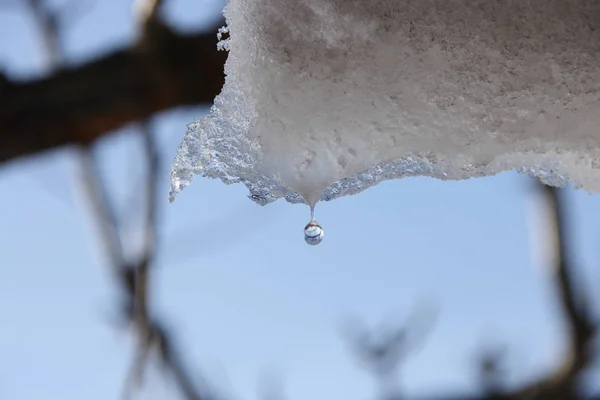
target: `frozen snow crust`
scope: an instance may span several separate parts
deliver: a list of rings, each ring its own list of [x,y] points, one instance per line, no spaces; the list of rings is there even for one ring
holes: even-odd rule
[[[207,117],[190,124],[172,167],[171,199],[198,174],[248,186],[253,200],[263,205],[282,197],[291,202],[309,204],[359,192],[383,180],[413,176],[425,176],[456,180],[495,174],[507,170],[521,170],[556,186],[570,181],[591,192],[600,192],[600,1],[587,0],[230,0],[224,12],[231,38],[219,44],[229,50],[225,86]]]

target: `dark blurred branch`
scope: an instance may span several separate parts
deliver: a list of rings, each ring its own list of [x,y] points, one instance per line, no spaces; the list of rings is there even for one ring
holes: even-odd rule
[[[574,253],[570,248],[570,244],[567,225],[567,214],[564,197],[565,192],[557,188],[540,184],[541,188],[545,192],[546,200],[553,219],[548,222],[554,225],[554,234],[552,247],[555,251],[553,258],[554,264],[551,268],[553,282],[559,295],[562,311],[568,325],[570,336],[570,350],[573,356],[568,369],[571,373],[578,373],[591,362],[586,355],[590,349],[588,346],[595,333],[595,326],[592,317],[589,313],[590,301],[584,285],[577,285],[576,271],[572,257]]]
[[[95,226],[97,227],[100,238],[100,242],[103,246],[104,254],[107,254],[107,262],[115,268],[115,272],[120,273],[120,266],[125,263],[125,259],[120,230],[116,216],[111,206],[105,186],[102,182],[98,168],[97,162],[93,153],[87,149],[83,148],[76,154],[80,158],[77,173],[80,175],[78,180],[81,184],[82,191],[86,196],[90,209],[93,213]]]
[[[137,16],[138,20],[143,24],[147,24],[151,21],[156,19],[160,17],[161,13],[161,9],[166,1],[163,0],[135,0],[133,6],[134,8],[134,12]]]
[[[505,387],[504,348],[491,349],[481,354],[478,367],[484,390],[480,396],[436,396],[437,400],[452,399],[473,400],[578,400],[583,398],[580,392],[580,379],[583,373],[600,356],[594,346],[597,333],[597,324],[590,310],[591,304],[584,285],[578,280],[567,230],[567,214],[563,190],[545,185],[536,181],[536,187],[542,200],[538,206],[545,208],[546,216],[544,230],[545,236],[550,238],[545,247],[551,254],[552,264],[547,266],[549,276],[562,312],[567,329],[567,350],[558,368],[547,376],[521,387],[511,390]],[[415,313],[412,322],[408,322],[394,330],[376,336],[365,328],[355,327],[349,330],[354,353],[386,389],[382,393],[381,399],[400,399],[400,394],[390,389],[390,379],[395,379],[396,371],[408,353],[414,351],[415,342],[410,337],[421,339],[425,330],[421,328],[419,335],[410,334],[419,323],[422,313]]]
[[[546,231],[542,236],[549,237],[549,242],[543,247],[550,253],[551,264],[546,272],[550,279],[567,329],[567,349],[558,368],[553,372],[539,380],[512,391],[501,391],[497,381],[492,381],[492,390],[486,394],[469,399],[544,400],[575,400],[582,399],[580,380],[582,374],[600,356],[594,348],[594,343],[597,338],[597,322],[591,312],[591,300],[587,294],[584,282],[579,279],[571,250],[567,224],[568,216],[564,190],[535,181],[535,185],[541,199],[539,206],[544,208],[546,225],[540,228]],[[501,369],[502,353],[490,354],[483,359],[482,369],[488,369],[489,378],[500,379],[504,373]]]
[[[410,316],[403,324],[390,327],[386,330],[372,331],[358,322],[348,327],[344,333],[347,338],[353,353],[362,365],[374,376],[380,391],[381,400],[401,399],[399,390],[396,386],[398,371],[402,363],[406,362],[407,357],[417,351],[425,340],[427,334],[431,331],[434,318],[433,309],[417,307]]]
[[[503,346],[492,346],[485,349],[479,354],[477,366],[479,375],[478,378],[482,385],[483,391],[490,399],[501,396],[506,390],[506,378],[505,380],[506,371],[504,367],[504,363],[506,354],[506,348]]]
[[[152,316],[149,304],[152,272],[152,268],[156,253],[158,180],[159,162],[157,147],[151,130],[147,122],[143,122],[140,131],[146,157],[146,188],[145,195],[140,197],[140,207],[144,207],[145,215],[142,225],[144,236],[141,253],[135,259],[129,260],[124,257],[119,227],[112,210],[91,151],[82,150],[82,179],[90,206],[90,211],[94,215],[96,224],[99,228],[100,238],[109,255],[109,263],[121,289],[122,299],[121,308],[122,316],[135,333],[138,340],[138,345],[123,393],[125,399],[143,383],[145,370],[150,359],[149,355],[155,351],[166,370],[171,373],[180,390],[187,400],[198,400],[207,399],[209,395],[202,395],[199,387],[200,377],[192,377],[175,348],[172,337],[161,321]]]
[[[89,141],[81,140],[73,142],[81,145],[78,150],[80,181],[96,225],[113,274],[120,286],[122,295],[121,314],[138,337],[138,347],[124,392],[126,398],[141,384],[150,354],[155,351],[163,365],[172,374],[182,393],[189,400],[200,400],[204,398],[200,393],[196,380],[192,379],[175,349],[171,336],[160,321],[153,317],[149,306],[151,269],[155,260],[157,240],[157,206],[160,159],[152,130],[146,118],[140,121],[139,131],[146,160],[145,191],[142,196],[137,196],[137,208],[144,210],[144,217],[140,227],[143,237],[142,248],[137,257],[126,257],[120,225],[112,206]],[[138,18],[141,35],[132,49],[115,57],[122,63],[129,62],[136,72],[127,78],[125,74],[114,77],[132,81],[133,85],[144,83],[158,92],[171,89],[156,87],[171,83],[169,74],[175,73],[168,68],[177,67],[160,59],[168,49],[171,39],[178,37],[157,18],[162,0],[148,0]],[[29,8],[40,29],[50,69],[55,71],[65,60],[60,39],[60,15],[50,10],[45,0],[27,0]],[[111,70],[98,65],[111,65],[106,61],[99,61],[93,66],[88,66],[76,71],[61,72],[44,82],[59,95],[61,91],[72,91],[67,96],[83,93],[96,83],[93,74],[88,71],[87,79],[92,79],[87,85],[83,80],[71,87],[62,84],[53,88],[52,80],[76,76],[87,69],[97,69],[96,74],[105,74]],[[85,118],[95,118],[87,114],[92,110],[89,103],[80,105],[81,125],[48,127],[58,135],[61,131],[80,138],[92,132],[84,126]],[[140,97],[128,104],[130,118],[148,117],[155,111],[150,103]],[[43,113],[66,111],[71,107],[77,108],[75,104],[59,104],[54,109],[42,110]],[[28,145],[21,136],[21,142],[10,140],[13,149]],[[147,91],[131,86],[136,96],[147,95]],[[119,94],[106,92],[106,101],[110,103],[108,96],[113,95],[119,104]],[[21,109],[22,117],[32,117],[29,110]],[[46,98],[47,107],[58,99]],[[146,79],[136,83],[134,75]],[[34,127],[29,126],[28,134],[34,134]],[[0,95],[12,92],[11,86]],[[18,101],[12,112],[19,109]],[[56,120],[56,115],[47,116]],[[104,104],[108,108],[115,106]],[[137,5],[143,7],[142,1]]]
[[[216,50],[216,27],[207,32],[185,35],[174,32],[161,24],[143,39],[147,41],[143,47],[134,44],[79,66],[63,69],[47,77],[27,82],[10,81],[0,88],[0,163],[62,146],[75,144],[86,145],[129,123],[147,118],[159,112],[180,106],[210,104],[221,89],[224,83],[223,67],[227,54]],[[144,66],[149,60],[154,64],[150,73]]]
[[[37,26],[39,27],[43,44],[43,48],[50,70],[53,71],[63,63],[64,55],[62,50],[60,32],[58,19],[58,15],[50,11],[47,4],[42,0],[26,0],[27,5],[30,9],[30,13],[34,18]]]
[[[141,130],[147,161],[147,177],[145,215],[143,226],[144,238],[141,257],[132,269],[126,268],[122,270],[134,272],[132,277],[125,274],[120,275],[121,285],[126,291],[127,300],[124,308],[125,316],[133,325],[138,337],[138,345],[137,354],[133,361],[128,381],[124,391],[125,397],[143,381],[144,371],[148,363],[150,353],[155,351],[166,370],[171,373],[181,392],[187,400],[198,400],[207,399],[209,395],[201,394],[199,387],[200,377],[192,377],[174,346],[172,335],[158,319],[152,318],[149,305],[151,269],[156,255],[157,211],[159,160],[157,148],[151,129],[147,123],[143,123]]]
[[[520,394],[529,398],[549,399],[568,399],[577,398],[579,379],[581,374],[598,355],[594,353],[593,347],[596,334],[596,327],[597,323],[589,311],[591,304],[584,285],[577,278],[577,273],[572,256],[574,254],[570,248],[567,224],[567,213],[564,196],[564,190],[539,183],[536,183],[543,199],[540,206],[546,208],[546,233],[551,234],[550,241],[545,247],[551,254],[552,265],[548,266],[548,273],[557,295],[568,333],[567,351],[560,366],[554,373],[520,392]]]

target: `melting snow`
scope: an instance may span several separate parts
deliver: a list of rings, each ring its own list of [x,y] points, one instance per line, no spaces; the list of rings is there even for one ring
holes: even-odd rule
[[[383,180],[413,176],[429,176],[441,179],[464,179],[495,174],[505,170],[519,170],[539,177],[550,184],[562,185],[569,180],[591,192],[600,192],[600,2],[593,0],[402,0],[230,0],[224,12],[228,26],[218,33],[231,36],[218,46],[229,51],[225,85],[208,116],[190,124],[172,167],[171,199],[198,174],[231,183],[243,182],[250,190],[252,200],[264,205],[283,196],[289,201],[311,203],[359,192]]]

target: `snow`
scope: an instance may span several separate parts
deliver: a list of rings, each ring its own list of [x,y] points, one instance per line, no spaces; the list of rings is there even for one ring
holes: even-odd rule
[[[218,34],[231,36],[218,46],[230,52],[225,68],[226,82],[209,115],[189,125],[172,167],[171,201],[198,174],[231,183],[245,183],[253,200],[263,205],[282,197],[291,202],[309,204],[359,192],[384,180],[413,176],[424,176],[455,180],[492,175],[507,170],[520,170],[555,186],[570,182],[591,192],[600,192],[600,3],[595,0],[402,0],[230,0],[224,11],[228,26]]]

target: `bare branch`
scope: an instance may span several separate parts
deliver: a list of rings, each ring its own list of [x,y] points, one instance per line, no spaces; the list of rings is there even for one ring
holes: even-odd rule
[[[114,212],[111,206],[106,189],[102,182],[98,169],[97,162],[92,151],[86,148],[77,149],[76,155],[79,159],[77,173],[79,177],[78,181],[80,184],[89,206],[89,211],[94,219],[94,225],[98,228],[100,243],[103,245],[105,254],[107,254],[109,264],[116,268],[117,275],[122,274],[119,270],[121,265],[125,263],[122,239],[119,230],[119,226]]]
[[[403,362],[406,362],[408,355],[415,352],[424,341],[431,328],[435,315],[434,310],[429,307],[423,308],[421,303],[420,307],[416,307],[408,319],[400,326],[389,327],[389,329],[376,332],[372,332],[357,322],[348,328],[344,333],[348,338],[354,354],[358,359],[374,376],[378,384],[383,399],[393,399],[399,396],[395,383],[398,370]]]
[[[557,188],[540,184],[545,196],[550,218],[549,224],[554,225],[553,230],[554,234],[552,246],[547,247],[554,249],[552,272],[553,282],[558,292],[561,306],[571,334],[571,349],[578,358],[585,352],[587,344],[594,332],[594,324],[588,312],[590,300],[583,285],[576,286],[576,273],[572,258],[573,253],[568,239],[566,219],[566,210],[563,191]],[[578,372],[590,360],[580,360],[573,365],[574,372]]]
[[[123,295],[122,314],[135,331],[138,341],[138,348],[123,393],[125,399],[141,384],[150,353],[155,350],[163,364],[172,374],[187,400],[202,400],[200,392],[174,348],[171,337],[160,323],[152,318],[149,305],[149,294],[151,270],[156,254],[158,185],[160,161],[157,146],[149,123],[145,118],[140,127],[140,135],[146,159],[146,192],[139,199],[145,214],[141,227],[143,234],[143,244],[141,253],[135,260],[128,260],[125,256],[119,224],[108,196],[105,185],[98,171],[98,164],[91,149],[87,145],[78,148],[80,181],[94,217],[108,260],[114,275],[121,287]],[[136,73],[156,82],[164,80],[164,64],[160,63],[161,48],[174,34],[158,20],[157,14],[161,1],[153,1],[142,23],[144,27],[140,40],[130,52],[131,64],[136,67]],[[43,0],[28,0],[29,7],[41,27],[51,69],[57,69],[63,62],[63,53],[60,43],[58,18],[47,8]],[[146,116],[156,112],[146,102],[132,102],[131,107],[134,116]],[[81,134],[82,126],[72,128],[72,134]],[[47,100],[55,103],[56,98]]]
[[[578,379],[582,371],[589,366],[594,356],[593,343],[596,332],[596,325],[588,311],[590,302],[583,285],[576,285],[576,271],[572,258],[573,254],[569,246],[566,221],[567,217],[563,190],[540,183],[536,183],[543,200],[539,206],[545,207],[549,242],[545,248],[553,252],[551,257],[552,263],[549,267],[549,275],[556,292],[569,335],[567,351],[559,368],[553,374],[523,390],[522,393],[538,398],[551,399],[560,399],[573,398],[578,392]]]
[[[164,28],[152,36],[142,52],[137,45],[116,51],[76,68],[62,70],[46,78],[29,82],[7,82],[0,91],[0,163],[20,157],[66,145],[81,144],[86,145],[129,123],[145,119],[161,111],[180,106],[210,104],[222,88],[224,81],[223,67],[227,54],[216,50],[216,38],[214,32],[188,35],[181,35]],[[150,58],[157,65],[158,73],[145,71],[141,66]]]
[[[63,62],[64,56],[61,43],[59,24],[57,15],[50,10],[44,0],[26,0],[26,3],[41,32],[40,37],[42,41],[48,64],[51,70],[57,69]]]
[[[142,253],[147,262],[152,262],[156,252],[157,238],[157,201],[160,195],[158,186],[160,167],[160,160],[157,147],[153,133],[147,120],[142,122],[141,135],[147,164],[146,193],[146,197],[147,201],[144,231],[145,235]]]
[[[497,346],[488,347],[482,350],[478,355],[478,366],[479,379],[481,382],[483,387],[484,393],[491,397],[498,396],[505,392],[505,383],[506,385],[504,363],[507,350],[505,346]]]
[[[208,385],[204,382],[200,376],[192,377],[189,372],[185,367],[184,363],[178,352],[172,346],[172,341],[170,337],[164,330],[157,326],[159,348],[161,357],[163,362],[169,369],[176,381],[180,390],[187,400],[216,400],[216,397],[211,393],[207,392]],[[204,393],[198,388],[202,382],[204,389]]]
[[[133,10],[138,19],[142,23],[147,23],[148,21],[156,19],[160,14],[161,9],[164,4],[164,0],[135,0],[133,6]]]

